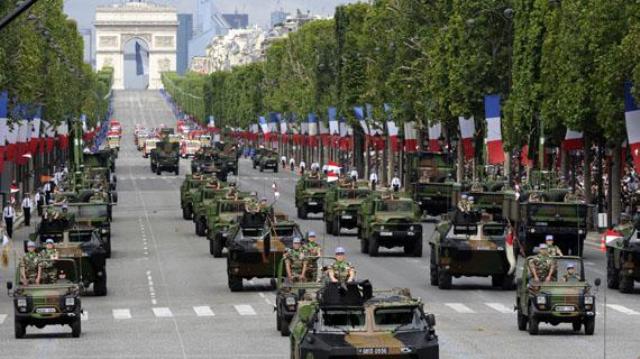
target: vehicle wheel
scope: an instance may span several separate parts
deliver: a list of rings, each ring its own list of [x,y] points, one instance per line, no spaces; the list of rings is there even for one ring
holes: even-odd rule
[[[369,244],[367,239],[363,238],[361,238],[360,241],[360,247],[361,253],[366,254],[369,252]]]
[[[619,289],[621,293],[632,293],[634,289],[634,282],[633,277],[627,276],[625,275],[621,272],[619,272]]]
[[[595,326],[595,318],[591,317],[584,319],[585,334],[588,335],[592,335],[594,334]]]
[[[298,210],[299,214],[299,218],[302,219],[306,219],[308,218],[308,214],[307,209],[304,205],[300,207],[299,208]]]
[[[94,296],[106,296],[107,294],[107,282],[106,269],[107,268],[103,269],[103,276],[96,279],[96,280],[93,284],[93,290]]]
[[[331,222],[325,220],[325,231],[327,234],[331,234],[331,230],[332,224]]]
[[[613,260],[613,256],[610,252],[607,255],[607,287],[610,289],[618,289],[619,287],[619,282],[620,276],[619,271],[617,271],[614,265]]]
[[[285,337],[290,335],[290,331],[289,324],[284,318],[282,318],[280,324],[280,330],[281,336],[285,336]]]
[[[276,317],[276,330],[280,332],[281,330],[282,325],[281,320],[281,318],[279,314],[277,314]]]
[[[206,235],[205,226],[202,220],[203,219],[200,219],[196,221],[196,234],[201,237]]]
[[[501,288],[504,290],[511,290],[515,289],[514,275],[508,275],[508,274],[503,276],[503,279],[501,284]]]
[[[24,337],[26,334],[26,325],[17,320],[16,320],[14,324],[14,326],[15,338],[19,339],[24,338]]]
[[[537,335],[539,332],[539,323],[538,319],[535,318],[533,314],[534,312],[533,308],[533,304],[531,304],[531,308],[529,312],[530,314],[528,320],[529,334],[532,335]]]
[[[265,167],[261,166],[260,165],[259,172],[264,172],[264,168]]]
[[[174,172],[176,176],[178,176],[180,172],[179,169],[179,167],[176,167]]]
[[[270,286],[273,290],[277,289],[277,280],[275,278],[271,278],[270,281]]]
[[[438,285],[439,289],[445,289],[443,290],[451,289],[452,285],[452,277],[450,273],[446,270],[440,270],[439,268],[438,273]]]
[[[379,254],[379,247],[378,240],[375,235],[372,235],[368,241],[369,241],[368,246],[369,251],[369,255],[372,257],[377,257]]]
[[[334,236],[339,236],[340,234],[341,229],[340,226],[340,220],[336,218],[332,222],[332,231],[331,231]]]
[[[219,236],[215,236],[217,237],[213,239],[210,239],[210,254],[212,254],[215,258],[219,258],[222,257],[223,248],[222,241],[221,239],[217,238]]]
[[[184,220],[186,220],[190,219],[190,213],[189,215],[187,207],[182,207],[182,216]]]
[[[72,337],[76,338],[80,337],[81,333],[81,320],[82,319],[78,318],[71,324],[72,332]]]
[[[581,330],[582,324],[581,322],[577,321],[578,322],[573,322],[572,325],[573,331],[577,332]]]
[[[412,250],[411,256],[416,257],[422,257],[423,248],[422,239],[421,237],[417,239],[416,242],[413,247],[413,252]]]
[[[161,175],[161,171],[162,172],[160,168],[157,168],[156,170],[156,174],[159,175]]]
[[[191,205],[189,204],[185,206],[185,209],[186,215],[185,219],[190,220],[188,219],[192,219],[193,214]]]
[[[501,275],[492,275],[491,277],[492,287],[499,287],[502,285],[503,281],[503,276]]]
[[[438,278],[438,268],[436,262],[436,255],[435,250],[433,246],[431,246],[430,261],[430,285],[435,286],[437,286],[439,281]]]
[[[228,283],[229,289],[233,292],[243,291],[243,285],[242,278],[238,278],[234,276],[230,275],[229,275],[228,279]]]
[[[105,254],[106,258],[111,258],[111,242],[110,233],[109,236],[106,241],[105,244],[104,248],[105,250]]]
[[[525,331],[527,328],[527,324],[528,318],[524,315],[520,309],[518,309],[517,312],[517,321],[518,329],[521,331]]]

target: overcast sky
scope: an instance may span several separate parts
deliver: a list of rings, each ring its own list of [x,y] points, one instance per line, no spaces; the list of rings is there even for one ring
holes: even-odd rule
[[[256,24],[266,27],[270,22],[270,13],[281,8],[288,12],[294,12],[297,8],[303,11],[310,10],[312,14],[326,15],[333,15],[335,7],[340,4],[352,2],[356,2],[356,0],[214,0],[214,4],[220,12],[227,13],[236,11],[241,12],[245,12],[249,14],[249,20],[251,24]],[[96,5],[103,5],[126,2],[125,0],[65,0],[65,9],[68,15],[78,21],[80,28],[85,28],[92,27]],[[172,6],[176,7],[179,13],[194,13],[196,8],[197,0],[156,0],[155,3]]]

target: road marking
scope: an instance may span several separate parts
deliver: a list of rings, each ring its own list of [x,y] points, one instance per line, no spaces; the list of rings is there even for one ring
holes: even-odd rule
[[[510,314],[514,312],[514,310],[513,309],[506,306],[501,303],[483,303],[487,306],[501,313],[506,314]]]
[[[4,323],[5,319],[6,321],[7,316],[6,314],[0,314],[0,324]]]
[[[195,311],[196,315],[200,317],[212,316],[216,315],[214,313],[209,306],[194,306],[193,309]]]
[[[613,304],[607,304],[606,306],[614,310],[624,314],[631,315],[640,315],[640,312],[635,311],[631,309],[625,307],[621,305]]]
[[[112,311],[114,319],[122,320],[125,319],[131,319],[131,314],[129,309],[113,309],[113,311]]]
[[[256,315],[256,313],[252,306],[251,305],[241,304],[239,305],[234,305],[235,310],[241,315],[243,316],[252,315]]]
[[[154,307],[152,309],[156,317],[173,317],[173,315],[171,311],[168,307]]]
[[[455,311],[459,313],[476,313],[472,309],[461,303],[445,303],[445,305],[449,307]]]

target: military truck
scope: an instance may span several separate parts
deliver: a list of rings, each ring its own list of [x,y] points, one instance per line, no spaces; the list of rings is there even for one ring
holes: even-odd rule
[[[403,193],[373,193],[363,202],[358,211],[357,218],[358,234],[362,253],[367,253],[373,257],[378,256],[380,247],[391,248],[399,246],[403,248],[406,255],[417,257],[422,257],[422,229],[420,209],[412,199]]]
[[[109,204],[105,203],[90,202],[88,203],[71,203],[67,204],[67,209],[68,213],[74,216],[74,223],[93,227],[97,230],[100,236],[103,249],[107,258],[111,258],[111,222]],[[48,215],[63,210],[58,206],[45,206],[44,211],[48,213]]]
[[[228,285],[231,291],[239,291],[243,289],[243,279],[262,278],[271,278],[271,285],[275,288],[276,267],[281,260],[287,248],[292,248],[293,237],[302,237],[302,233],[296,223],[287,219],[285,215],[274,215],[272,209],[262,209],[254,212],[250,210],[242,215],[228,243],[227,265]]]
[[[431,250],[430,263],[430,284],[441,289],[450,289],[452,285],[452,277],[458,278],[464,276],[491,277],[492,286],[507,290],[512,290],[514,285],[515,255],[512,251],[512,247],[508,247],[506,241],[507,232],[505,223],[495,221],[486,213],[482,215],[476,211],[469,212],[455,211],[437,224],[436,229],[429,242]]]
[[[555,270],[551,281],[537,282],[533,279],[530,270],[533,265],[534,255],[525,259],[525,264],[522,269],[521,277],[517,281],[517,288],[516,305],[518,330],[524,331],[528,329],[530,335],[537,335],[539,331],[539,323],[548,323],[555,326],[561,323],[571,323],[575,332],[579,332],[584,324],[585,335],[593,335],[595,329],[596,303],[595,293],[592,286],[585,279],[583,262],[581,258],[576,256],[550,257],[554,263]],[[567,264],[573,264],[580,278],[564,280],[567,274],[566,270]],[[600,284],[600,278],[593,281],[597,288]]]
[[[251,158],[252,160],[252,168],[255,169],[258,167],[261,159],[269,150],[265,148],[260,148],[256,149]]]
[[[584,202],[581,197],[572,193],[570,189],[560,189],[522,191],[522,193],[506,192],[503,207],[504,217],[509,219],[517,230],[519,243],[526,255],[532,254],[534,248],[544,241],[546,235],[553,234],[555,244],[560,247],[563,253],[581,256],[583,252],[584,241],[587,234],[587,225],[589,218],[589,205]]]
[[[359,181],[355,183],[340,183],[330,188],[326,193],[323,210],[323,217],[325,224],[327,233],[335,235],[340,235],[342,228],[352,229],[357,227],[357,218],[358,210],[363,201],[368,197],[371,192],[366,181]]]
[[[213,185],[207,184],[201,187],[197,193],[193,197],[193,220],[195,227],[195,234],[202,237],[206,236],[208,228],[207,225],[207,217],[208,209],[216,205],[217,201],[227,196],[230,190],[230,188],[218,182],[218,185]]]
[[[94,152],[96,153],[83,153],[82,155],[83,159],[82,160],[84,168],[97,167],[103,167],[108,168],[111,172],[115,172],[115,157],[113,152],[108,149],[104,149]]]
[[[69,325],[72,330],[72,336],[76,338],[81,336],[81,316],[83,311],[80,295],[81,278],[75,261],[67,258],[40,260],[40,265],[49,264],[56,272],[55,278],[44,280],[39,284],[31,283],[22,283],[20,279],[20,263],[15,272],[15,290],[13,282],[6,282],[9,295],[13,297],[14,311],[14,328],[15,338],[24,338],[27,326],[35,326],[39,329],[49,325]]]
[[[259,171],[263,173],[265,169],[272,169],[274,173],[278,173],[279,169],[278,159],[278,155],[276,151],[268,150],[263,152],[259,159],[258,163]]]
[[[206,183],[212,179],[212,175],[202,174],[187,174],[180,188],[180,197],[183,219],[188,220],[192,219],[193,213],[193,208],[192,195],[193,191],[200,187],[201,185]]]
[[[206,147],[197,152],[191,162],[191,171],[194,175],[195,173],[204,174],[215,174],[218,179],[222,181],[227,181],[228,173],[229,172],[226,166],[221,160],[218,152],[214,148]]]
[[[409,178],[408,191],[412,193],[412,197],[420,207],[425,215],[432,216],[438,216],[449,212],[454,208],[459,196],[461,189],[461,185],[454,182],[454,170],[452,162],[447,154],[436,152],[419,152],[410,156],[408,167],[408,172]]]
[[[367,281],[343,285],[329,283],[319,292],[318,299],[298,302],[298,309],[291,323],[291,334],[290,338],[291,358],[297,359],[314,358],[424,358],[433,359],[439,357],[439,344],[435,329],[435,316],[424,312],[424,305],[419,298],[412,297],[408,289],[396,289],[381,291],[373,291],[371,284]]]
[[[326,194],[330,184],[321,175],[313,176],[309,174],[306,174],[297,181],[295,189],[295,205],[297,209],[297,216],[301,219],[307,219],[308,213],[321,213],[323,210],[325,194]]]
[[[633,293],[634,289],[634,282],[640,281],[640,232],[632,226],[626,226],[629,228],[616,228],[621,236],[606,239],[607,261],[607,286],[611,289],[618,289],[623,293]]]
[[[209,242],[209,250],[210,254],[217,258],[222,257],[223,249],[227,247],[227,241],[233,228],[237,223],[237,219],[245,212],[247,208],[246,204],[249,199],[250,195],[246,194],[242,194],[233,198],[224,197],[220,199],[213,205],[207,207],[206,219],[207,233],[207,238]]]
[[[466,193],[473,198],[474,202],[473,206],[476,211],[489,214],[494,219],[492,220],[500,221],[504,219],[503,205],[505,200],[507,183],[501,182],[487,182],[483,183],[476,183],[472,184],[470,190]]]
[[[174,172],[176,176],[179,175],[179,143],[173,142],[161,141],[156,144],[156,148],[151,150],[150,159],[150,163],[151,171],[159,175],[164,171]]]

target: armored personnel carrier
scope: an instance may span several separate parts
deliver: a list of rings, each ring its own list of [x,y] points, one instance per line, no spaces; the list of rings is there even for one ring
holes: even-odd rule
[[[616,230],[621,235],[606,239],[607,259],[607,286],[611,289],[618,289],[623,293],[634,293],[634,282],[640,282],[640,233],[635,226],[629,224],[625,226],[619,226]]]
[[[326,193],[323,211],[323,215],[327,233],[335,235],[339,235],[343,228],[351,229],[357,227],[357,217],[360,206],[368,197],[371,192],[366,181],[359,181],[357,182],[347,182],[339,183],[335,186],[330,188]]]
[[[325,178],[319,174],[317,175],[306,174],[298,180],[295,189],[295,205],[297,209],[297,214],[298,218],[303,219],[307,218],[308,213],[321,213],[323,210],[325,194],[328,192],[329,185]]]
[[[454,183],[454,168],[447,154],[435,152],[420,152],[411,156],[408,169],[409,179],[409,184],[408,189],[411,193],[413,198],[420,207],[425,215],[432,216],[436,216],[447,213],[454,208],[460,194],[461,188],[460,184]]]
[[[179,148],[179,143],[166,140],[164,141],[157,142],[155,149],[151,150],[150,157],[150,163],[151,171],[159,175],[164,171],[173,172],[177,175],[179,175],[179,161],[180,157]]]

